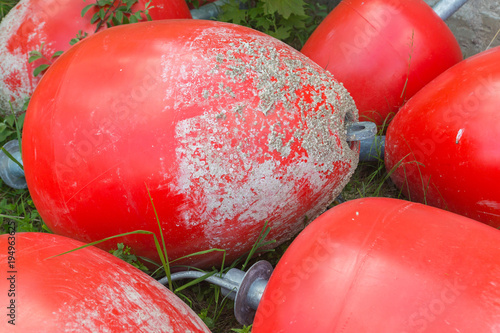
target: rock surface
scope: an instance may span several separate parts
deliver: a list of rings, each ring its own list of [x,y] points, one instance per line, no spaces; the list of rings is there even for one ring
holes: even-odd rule
[[[466,4],[453,15],[446,22],[457,38],[460,44],[465,57],[469,57],[487,49],[493,47],[500,45],[500,33],[495,36],[500,29],[500,1],[496,0],[469,0]],[[437,0],[425,0],[428,4],[432,6],[438,2]]]

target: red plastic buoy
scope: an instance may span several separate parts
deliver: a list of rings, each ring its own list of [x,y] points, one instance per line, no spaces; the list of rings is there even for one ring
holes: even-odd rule
[[[500,192],[496,184],[500,184],[500,114],[498,108],[500,101],[500,48],[496,48],[467,59],[442,74],[412,98],[401,110],[387,131],[385,154],[386,170],[394,170],[390,177],[409,199],[452,211],[483,222],[495,227],[500,227]]]
[[[500,280],[500,232],[476,221],[435,208],[405,201],[383,198],[366,198],[347,202],[332,209],[314,221],[297,237],[281,259],[271,277],[260,302],[252,329],[252,333],[292,333],[315,332],[369,333],[392,332],[494,332],[498,330],[500,317],[500,293],[498,287]]]
[[[271,37],[248,28],[219,22],[188,20],[174,20],[117,27],[97,34],[73,47],[49,69],[32,97],[25,121],[23,137],[23,158],[28,186],[36,206],[45,222],[54,232],[88,242],[139,229],[160,233],[147,189],[154,201],[171,259],[213,248],[227,249],[226,261],[235,259],[251,249],[267,220],[272,229],[269,238],[282,242],[298,232],[307,220],[318,216],[341,190],[357,165],[360,144],[346,143],[346,122],[357,120],[355,105],[344,88],[328,73],[291,47]],[[154,259],[158,256],[151,236],[135,235],[122,240],[139,254]],[[189,259],[191,264],[206,266],[220,263],[223,255],[219,252]]]
[[[82,9],[92,3],[79,0],[21,0],[2,21],[0,25],[0,110],[10,111],[9,101],[13,103],[14,109],[19,110],[23,103],[33,92],[40,79],[41,75],[34,77],[33,73],[34,69],[43,64],[49,64],[50,60],[42,59],[29,64],[30,51],[39,50],[43,42],[43,49],[42,53],[46,58],[50,59],[55,52],[68,50],[71,46],[69,43],[81,30],[81,34],[93,34],[98,23],[90,24],[91,20],[97,9],[90,9],[82,19],[81,15]],[[191,18],[190,12],[184,0],[152,0],[149,5],[152,20],[179,18]],[[149,0],[139,0],[132,8],[133,13],[144,9]]]
[[[462,54],[458,43],[449,28],[423,0],[344,0],[332,11],[314,32],[304,46],[302,52],[323,67],[333,73],[336,79],[343,83],[354,99],[358,108],[361,120],[370,120],[381,126],[387,117],[396,113],[403,103],[434,78],[447,69],[462,60]]]
[[[3,271],[0,287],[4,291],[0,296],[4,314],[0,326],[0,331],[5,332],[31,333],[76,332],[176,332],[210,332],[198,316],[184,303],[169,290],[151,277],[112,255],[94,247],[90,247],[57,257],[51,257],[84,245],[83,243],[64,237],[50,234],[34,233],[20,233],[16,235],[0,235],[0,266]]]

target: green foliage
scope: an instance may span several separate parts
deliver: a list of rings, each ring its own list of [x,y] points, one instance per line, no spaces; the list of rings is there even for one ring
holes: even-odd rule
[[[186,1],[188,5],[191,4],[194,8],[198,9],[196,8],[199,8],[201,4],[199,0],[186,0]]]
[[[136,23],[140,21],[147,20],[151,21],[152,19],[149,12],[155,6],[151,6],[151,1],[147,2],[144,10],[140,10],[135,12],[132,11],[132,8],[139,0],[97,0],[95,3],[87,5],[82,9],[81,16],[84,17],[87,12],[91,9],[97,10],[96,11],[91,18],[90,23],[92,24],[96,24],[96,32],[105,25],[108,27],[132,23]]]
[[[231,331],[239,333],[250,333],[252,328],[252,325],[248,325],[250,326],[243,326],[243,328],[239,329],[234,329],[236,328],[231,329]]]
[[[228,301],[228,299],[222,296],[220,287],[213,285],[209,285],[205,288],[199,287],[196,291],[196,297],[195,301],[199,304],[203,304],[204,307],[199,311],[198,310],[198,315],[211,331],[212,330],[216,329],[219,324],[219,320],[220,320],[225,311],[233,309],[233,303]]]
[[[22,128],[24,121],[25,114],[23,112],[17,119],[14,114],[10,114],[6,116],[0,123],[0,146],[11,140],[17,139],[17,127]],[[16,124],[17,121],[17,126]]]
[[[96,24],[96,28],[95,32],[99,31],[105,24],[108,27],[138,22],[145,20],[152,21],[149,11],[155,6],[151,6],[151,0],[145,4],[145,9],[133,12],[132,8],[139,0],[97,0],[96,3],[90,4],[84,7],[80,13],[83,18],[93,7],[96,11],[89,23]],[[32,63],[36,61],[43,60],[43,62],[34,69],[33,73],[34,77],[39,75],[48,69],[56,58],[63,54],[63,51],[58,51],[54,53],[49,57],[45,54],[44,45],[43,41],[37,50],[30,51],[28,62]],[[68,44],[73,45],[77,43],[88,36],[88,33],[80,30],[76,33],[76,37],[70,40]]]
[[[319,24],[327,16],[327,9],[325,5],[307,3],[303,0],[230,0],[230,2],[222,7],[223,13],[218,19],[222,21],[243,25],[263,32],[276,38],[281,40],[299,50],[310,35]]]
[[[0,200],[0,234],[7,233],[13,222],[15,223],[17,233],[18,232],[50,232],[41,219],[31,199],[27,190],[14,190],[9,188],[3,184],[1,190],[4,191]]]
[[[88,33],[86,32],[82,32],[82,30],[78,30],[80,31],[76,34],[76,37],[70,40],[69,44],[72,45],[76,44],[77,43],[82,40],[88,36]]]
[[[20,0],[0,0],[0,22],[8,13],[19,1]]]
[[[133,254],[131,254],[131,248],[127,246],[126,247],[123,243],[119,243],[117,244],[117,248],[118,249],[109,251],[112,254],[144,272],[149,272],[148,268]]]
[[[39,60],[43,60],[45,63],[43,63],[36,67],[33,72],[34,77],[36,77],[37,76],[48,68],[49,68],[53,61],[63,53],[63,51],[59,51],[55,52],[49,57],[48,57],[43,53],[46,53],[44,49],[45,43],[42,42],[38,49],[39,50],[34,50],[29,52],[29,58],[27,62],[32,63]]]

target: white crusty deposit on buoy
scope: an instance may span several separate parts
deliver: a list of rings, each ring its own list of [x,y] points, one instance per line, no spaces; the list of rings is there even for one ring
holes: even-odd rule
[[[303,226],[304,219],[312,219],[323,212],[326,207],[341,191],[357,166],[359,152],[351,150],[346,140],[344,120],[357,121],[357,112],[353,100],[343,86],[334,80],[333,76],[288,46],[266,36],[258,34],[241,37],[232,30],[206,28],[190,47],[202,47],[205,40],[218,40],[220,47],[203,49],[205,65],[209,67],[203,80],[188,78],[205,85],[200,96],[192,97],[196,90],[191,86],[183,92],[183,81],[176,82],[176,93],[191,95],[190,102],[203,106],[204,114],[178,121],[176,127],[176,155],[179,166],[175,190],[187,199],[185,206],[180,208],[182,221],[187,226],[202,224],[207,238],[216,247],[232,246],[231,251],[241,251],[253,241],[244,244],[240,243],[242,230],[247,230],[250,239],[256,237],[264,222],[269,221],[272,238],[282,242],[294,234]],[[172,69],[166,68],[164,73],[171,73]],[[209,83],[223,81],[216,86]]]
[[[8,43],[12,36],[16,34],[25,18],[29,7],[27,1],[20,1],[0,23],[0,114],[3,112],[10,112],[10,107],[9,102],[13,98],[12,102],[14,110],[20,110],[24,102],[24,99],[30,96],[32,92],[30,81],[28,75],[27,62],[28,56],[19,48],[12,51],[8,51]],[[16,79],[22,83],[20,87],[17,87],[13,90],[11,85],[7,82],[12,75],[16,75]]]

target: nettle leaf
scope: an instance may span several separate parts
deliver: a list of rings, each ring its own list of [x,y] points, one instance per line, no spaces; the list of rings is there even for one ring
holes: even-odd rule
[[[33,73],[34,77],[38,76],[40,73],[50,67],[51,66],[47,64],[43,64],[41,65],[36,68],[35,68]]]
[[[304,0],[262,0],[264,3],[264,8],[266,12],[270,14],[277,13],[287,19],[293,14],[302,16],[306,16],[304,9],[305,4]]]
[[[81,13],[81,17],[85,17],[83,16],[93,7],[97,5],[95,4],[91,4],[86,6],[82,9]]]

